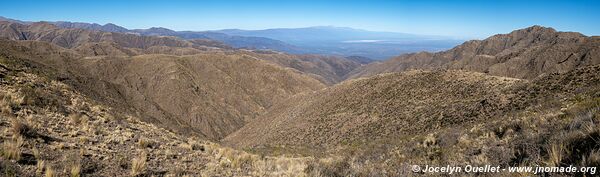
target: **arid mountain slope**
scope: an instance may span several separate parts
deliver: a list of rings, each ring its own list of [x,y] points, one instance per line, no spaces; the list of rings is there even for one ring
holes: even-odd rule
[[[132,57],[91,57],[84,58],[70,50],[42,42],[30,41],[4,41],[1,54],[6,57],[29,62],[41,68],[52,68],[63,73],[65,82],[92,98],[114,107],[136,113],[144,120],[181,132],[192,133],[212,139],[219,139],[236,130],[247,122],[263,112],[277,101],[302,92],[308,92],[321,89],[325,86],[320,82],[295,70],[281,67],[266,61],[242,54],[237,55],[218,53],[181,56],[157,55],[143,55]]]
[[[122,86],[120,92],[132,106],[161,120],[166,119],[176,119],[179,124],[188,125],[210,138],[219,139],[236,130],[280,100],[301,92],[317,90],[325,86],[320,82],[302,74],[273,65],[261,60],[251,58],[247,56],[209,54],[178,57],[162,55],[143,55],[130,58],[106,58],[80,61],[86,73],[97,78]]]
[[[349,78],[367,77],[380,73],[405,71],[411,69],[429,69],[436,68],[457,69],[488,73],[492,75],[519,78],[530,79],[545,73],[563,73],[579,67],[600,64],[600,37],[589,37],[573,32],[558,32],[553,29],[539,26],[533,26],[528,28],[517,30],[507,34],[494,35],[482,41],[476,40],[466,42],[447,51],[435,53],[429,53],[425,52],[402,55],[380,63],[375,63],[358,69],[349,74]]]
[[[221,147],[217,144],[176,133],[153,124],[140,121],[142,118],[100,103],[75,89],[71,85],[62,82],[65,77],[55,75],[61,72],[48,67],[39,69],[40,65],[12,57],[0,56],[0,176],[289,176],[303,174],[308,162],[311,158],[263,157],[232,149]]]
[[[546,165],[551,166],[567,166],[574,163],[583,166],[597,166],[600,162],[598,152],[600,101],[600,65],[593,65],[559,74],[555,73],[529,80],[513,79],[470,72],[452,70],[430,71],[413,70],[399,73],[379,75],[370,78],[347,81],[325,90],[292,98],[284,105],[274,107],[267,113],[226,138],[223,143],[265,153],[296,153],[337,155],[342,157],[335,164],[325,163],[311,167],[318,171],[323,169],[331,176],[415,176],[411,169],[412,165],[423,165],[472,164],[477,165],[496,164],[502,167]],[[511,174],[501,173],[492,176],[506,176]],[[560,173],[569,176],[574,173]]]
[[[293,55],[278,53],[257,53],[253,52],[248,54],[260,59],[269,61],[284,67],[292,68],[310,75],[326,84],[331,85],[338,83],[346,79],[345,76],[352,71],[357,68],[364,65],[359,62],[340,57],[316,55]]]
[[[188,55],[219,52],[224,52],[232,55],[236,55],[242,52],[260,59],[270,61],[281,66],[292,68],[310,75],[327,84],[332,84],[337,83],[345,79],[345,75],[363,64],[358,62],[339,57],[332,57],[313,55],[297,55],[283,54],[275,52],[268,52],[241,50],[234,50],[228,46],[216,41],[204,39],[198,39],[184,40],[176,37],[142,36],[131,34],[112,32],[106,32],[74,28],[79,25],[73,24],[73,28],[60,28],[45,22],[39,22],[29,25],[0,21],[0,38],[6,38],[12,40],[32,40],[48,42],[63,47],[71,49],[84,56],[130,56],[148,54]]]
[[[52,43],[62,47],[68,48],[90,56],[105,55],[134,55],[148,53],[157,53],[155,47],[165,47],[182,48],[190,50],[209,50],[212,48],[222,47],[226,49],[227,47],[220,43],[216,42],[208,42],[205,40],[193,40],[189,41],[183,40],[173,37],[139,36],[140,35],[111,32],[96,31],[74,28],[64,29],[45,22],[38,22],[28,25],[4,21],[0,21],[0,38],[4,38],[12,40],[31,40],[42,41]],[[171,53],[174,54],[181,54],[179,53]]]
[[[507,88],[521,81],[507,78],[489,76],[479,73],[456,71],[411,71],[402,73],[382,75],[364,79],[347,81],[316,93],[310,93],[292,98],[284,103],[273,107],[268,113],[245,126],[225,139],[225,141],[238,146],[279,145],[328,146],[357,141],[369,141],[377,139],[409,135],[451,126],[459,126],[463,124],[483,120],[502,110],[507,101],[503,94]]]

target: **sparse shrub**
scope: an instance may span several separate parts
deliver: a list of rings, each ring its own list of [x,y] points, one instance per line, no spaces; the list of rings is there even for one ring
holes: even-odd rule
[[[80,172],[81,174],[81,165],[78,163],[76,163],[72,165],[71,168],[70,173],[70,177],[79,177],[81,176]]]
[[[433,134],[429,134],[424,140],[422,144],[423,144],[424,147],[429,147],[433,146],[437,144],[437,141],[434,135]]]
[[[56,146],[57,148],[62,150],[63,149],[65,148],[65,144],[61,142],[62,143],[60,143]]]
[[[84,136],[80,136],[82,137],[79,137],[79,142],[82,144],[87,144],[88,142],[88,138]]]
[[[15,118],[15,119],[12,120],[11,125],[11,129],[14,135],[21,135],[27,137],[31,137],[35,136],[34,130],[26,123],[21,120]]]
[[[23,105],[25,105],[42,108],[48,108],[56,111],[60,113],[66,114],[67,112],[66,108],[64,107],[65,103],[62,103],[63,96],[61,92],[54,90],[48,90],[48,88],[40,88],[36,86],[32,85],[26,85],[20,88],[20,92],[23,96]]]
[[[16,177],[18,173],[17,164],[8,162],[9,161],[0,161],[0,176],[7,177]]]
[[[82,168],[81,162],[83,155],[82,153],[85,153],[81,150],[85,150],[83,149],[84,148],[80,149],[79,153],[73,152],[69,154],[63,162],[65,162],[65,164],[67,164],[64,169],[65,169],[64,172],[69,174],[70,177],[77,177],[81,176]]]
[[[34,147],[32,150],[32,152],[34,156],[36,159],[36,160],[40,160],[41,159],[41,155],[40,151],[36,148]]]
[[[44,160],[37,160],[36,169],[36,173],[38,176],[42,176],[42,174],[44,171],[46,164]]]
[[[142,152],[138,157],[132,159],[131,168],[131,175],[133,176],[137,176],[141,174],[145,171],[146,165],[147,156],[146,152]]]
[[[347,159],[323,159],[319,160],[315,160],[311,161],[305,169],[304,172],[310,176],[330,176],[335,177],[350,176],[354,173],[353,172],[349,163]]]
[[[204,145],[198,144],[200,143],[192,142],[190,143],[191,149],[192,150],[199,150],[203,152],[205,151],[205,149]]]
[[[2,154],[4,158],[13,160],[18,161],[21,159],[21,148],[24,142],[23,138],[21,136],[17,136],[11,141],[5,141],[3,144],[3,149]]]
[[[598,150],[590,152],[588,156],[583,157],[582,163],[581,166],[585,166],[592,167],[596,166],[596,167],[600,166],[600,150]]]
[[[243,168],[252,166],[252,164],[256,161],[256,157],[250,154],[246,153],[240,153],[232,160],[231,165],[234,168]]]
[[[139,138],[138,141],[138,146],[141,148],[153,148],[157,146],[157,143],[151,140],[144,138]]]
[[[6,95],[0,95],[0,113],[4,114],[5,115],[10,115],[12,114],[11,101],[10,97]]]
[[[129,169],[130,165],[130,162],[128,157],[122,154],[118,154],[116,157],[117,164],[120,168],[125,169]]]
[[[69,119],[72,124],[75,125],[79,125],[81,123],[82,117],[83,115],[80,113],[73,113],[69,115]]]
[[[196,142],[192,142],[194,141],[191,142],[180,144],[181,147],[187,149],[191,151],[194,151],[199,150],[203,152],[206,150],[205,146]]]
[[[48,177],[55,177],[57,176],[55,172],[51,166],[47,165],[45,169],[45,175],[43,176]]]

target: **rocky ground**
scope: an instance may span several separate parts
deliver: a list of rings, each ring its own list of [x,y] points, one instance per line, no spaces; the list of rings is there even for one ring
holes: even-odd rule
[[[134,116],[121,113],[87,98],[60,81],[52,80],[45,76],[36,74],[27,67],[20,65],[12,65],[4,59],[0,67],[0,111],[0,139],[2,143],[0,162],[1,173],[5,176],[176,176],[261,176],[302,174],[309,158],[275,157],[255,155],[225,147],[221,147],[217,144],[187,136],[183,136],[145,122]]]

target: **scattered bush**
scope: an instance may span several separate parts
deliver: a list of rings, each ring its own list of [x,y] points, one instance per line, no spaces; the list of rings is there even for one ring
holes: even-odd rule
[[[41,155],[40,151],[36,148],[34,147],[32,150],[32,152],[34,156],[36,159],[37,160],[41,160]]]
[[[81,123],[82,117],[83,115],[80,113],[73,113],[68,116],[68,117],[70,121],[73,125],[79,125]]]
[[[57,175],[51,166],[47,165],[45,169],[45,177],[56,177]]]
[[[5,115],[10,115],[12,114],[11,101],[10,97],[9,97],[5,95],[0,95],[0,113],[4,114]]]
[[[81,174],[81,165],[77,163],[75,165],[74,163],[71,167],[70,173],[70,177],[79,177],[81,176],[80,172]]]
[[[4,158],[12,160],[19,161],[21,158],[21,148],[24,142],[23,138],[21,136],[17,136],[15,139],[14,137],[12,141],[6,141],[3,143],[3,147],[2,154]]]
[[[141,148],[154,148],[159,145],[155,142],[151,140],[144,138],[139,138],[138,141],[138,146]]]
[[[42,176],[42,174],[44,171],[46,164],[44,160],[37,160],[36,170],[36,174],[39,176]]]
[[[555,167],[560,166],[563,159],[565,155],[565,148],[564,144],[560,143],[558,144],[552,144],[549,149],[548,156],[548,160],[546,161],[546,165],[551,167]]]
[[[18,168],[16,163],[12,163],[8,161],[0,161],[0,176],[7,177],[14,177],[18,176]]]
[[[314,160],[309,163],[304,172],[310,176],[328,176],[334,177],[353,176],[354,173],[352,168],[350,168],[351,166],[347,159],[322,159],[320,160]]]
[[[142,152],[138,157],[132,159],[131,168],[131,174],[134,176],[142,175],[146,168],[146,164],[147,156],[146,152]]]
[[[251,167],[256,160],[257,158],[253,155],[246,153],[241,153],[239,154],[232,159],[231,166],[234,168],[242,168]]]
[[[28,124],[21,120],[15,118],[15,119],[12,120],[11,125],[11,129],[14,135],[21,135],[27,137],[31,137],[35,136],[35,132]]]

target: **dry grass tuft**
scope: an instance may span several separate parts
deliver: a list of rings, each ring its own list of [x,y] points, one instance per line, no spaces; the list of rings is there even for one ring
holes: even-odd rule
[[[32,128],[26,123],[21,120],[15,118],[15,119],[12,120],[11,125],[11,131],[16,135],[20,135],[24,136],[29,137],[33,136],[35,134]]]
[[[43,176],[48,177],[56,177],[57,175],[51,166],[47,165],[45,169],[46,169],[45,171],[45,175]]]
[[[131,175],[133,176],[137,176],[141,174],[145,171],[146,167],[146,164],[147,156],[146,152],[142,152],[137,158],[132,159],[131,170]]]
[[[600,166],[600,150],[595,150],[597,151],[593,151],[587,156],[583,157],[582,164],[581,166],[586,166],[590,167],[595,166]]]
[[[256,155],[252,155],[247,153],[242,152],[233,157],[232,161],[231,162],[231,166],[234,168],[242,168],[251,167],[256,160],[257,162],[257,158]]]
[[[35,146],[32,150],[32,152],[34,156],[37,161],[36,167],[36,171],[35,171],[37,176],[42,176],[42,175],[44,171],[45,165],[46,167],[46,163],[43,159],[42,161],[41,152]]]
[[[34,156],[36,159],[36,160],[40,160],[41,158],[41,154],[39,150],[40,149],[38,149],[34,147],[32,150],[32,152]]]
[[[36,175],[41,176],[42,176],[43,173],[45,168],[46,164],[44,160],[37,160],[36,169]]]
[[[0,95],[0,113],[4,115],[12,115],[12,109],[10,105],[11,105],[11,101],[9,97],[6,95]]]
[[[144,148],[153,148],[157,146],[159,144],[149,139],[143,138],[139,138],[138,141],[138,146],[143,149]]]
[[[78,125],[80,124],[82,120],[82,116],[84,116],[80,113],[73,113],[68,116],[68,117],[70,121],[73,125]]]
[[[21,148],[24,142],[23,138],[21,136],[17,136],[15,139],[14,137],[12,141],[5,141],[3,144],[3,149],[2,154],[4,158],[12,160],[19,161],[21,158]]]
[[[70,173],[70,177],[80,177],[81,175],[81,165],[78,163],[74,164],[71,167]]]

